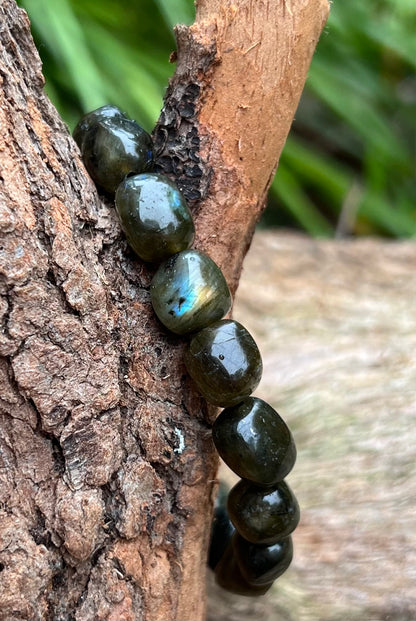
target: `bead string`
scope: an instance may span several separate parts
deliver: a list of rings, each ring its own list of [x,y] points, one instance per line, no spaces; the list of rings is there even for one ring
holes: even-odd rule
[[[226,504],[224,493],[220,490],[215,508],[208,564],[214,570],[217,583],[227,590],[244,595],[262,595],[289,566],[293,556],[291,533],[299,523],[299,505],[284,478],[292,469],[296,459],[296,448],[290,431],[278,413],[263,400],[250,396],[260,382],[262,371],[261,355],[251,334],[239,322],[223,318],[231,308],[232,298],[223,274],[217,265],[204,253],[191,249],[195,232],[193,219],[185,200],[174,183],[163,175],[150,172],[154,162],[151,136],[135,122],[129,119],[115,106],[105,106],[84,116],[73,132],[89,174],[100,189],[115,196],[115,206],[122,228],[131,247],[142,260],[160,264],[152,280],[150,290],[153,308],[161,323],[171,332],[190,336],[184,359],[187,370],[202,396],[210,403],[224,408],[214,423],[212,430],[213,441],[221,458],[241,479],[231,490]]]

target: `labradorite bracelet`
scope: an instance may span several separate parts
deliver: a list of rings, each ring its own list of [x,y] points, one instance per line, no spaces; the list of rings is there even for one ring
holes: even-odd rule
[[[210,403],[224,408],[213,425],[213,441],[222,459],[241,479],[226,497],[222,489],[215,505],[208,564],[214,570],[218,584],[229,591],[244,595],[262,595],[290,565],[293,554],[291,534],[299,522],[299,505],[284,478],[293,468],[296,458],[296,448],[291,432],[279,414],[263,400],[250,396],[260,382],[262,371],[261,355],[251,334],[237,321],[223,318],[231,308],[232,298],[223,274],[217,265],[204,253],[191,249],[195,232],[192,216],[185,200],[174,183],[165,176],[150,172],[154,161],[152,139],[136,122],[129,119],[115,106],[105,106],[84,116],[74,130],[74,138],[79,146],[86,169],[100,190],[115,197],[115,205],[122,228],[132,249],[144,261],[159,264],[150,286],[151,301],[158,319],[172,333],[191,336],[183,358],[189,374],[202,396]]]

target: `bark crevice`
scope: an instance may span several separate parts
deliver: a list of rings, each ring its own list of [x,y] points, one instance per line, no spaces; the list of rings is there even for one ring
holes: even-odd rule
[[[60,619],[79,621],[114,619],[170,620],[203,619],[205,563],[217,463],[207,426],[216,414],[195,391],[185,371],[182,356],[185,341],[167,334],[152,313],[148,290],[153,271],[134,257],[123,237],[111,201],[97,193],[80,160],[78,149],[44,92],[40,61],[31,38],[27,16],[12,0],[3,0],[0,10],[0,126],[1,179],[0,224],[2,248],[0,268],[0,316],[5,330],[0,334],[1,442],[0,496],[0,618],[8,621]],[[192,204],[197,230],[196,246],[210,255],[223,269],[233,291],[264,200],[268,183],[289,128],[328,5],[322,0],[292,0],[289,14],[280,1],[199,2],[194,26],[177,28],[178,46],[177,64],[155,134],[159,167],[175,178]],[[278,107],[280,119],[270,128],[268,119]],[[266,59],[279,59],[278,69]]]

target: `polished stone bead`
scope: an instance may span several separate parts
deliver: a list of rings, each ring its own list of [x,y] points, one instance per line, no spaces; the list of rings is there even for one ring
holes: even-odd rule
[[[215,569],[215,578],[218,585],[224,589],[235,594],[252,597],[260,596],[266,593],[272,585],[272,581],[268,584],[258,585],[258,586],[249,584],[244,577],[238,564],[234,552],[232,543],[230,543]]]
[[[174,183],[164,175],[153,173],[145,173],[127,177],[117,188],[115,199],[116,209],[124,232],[131,247],[142,260],[152,262],[159,262],[163,261],[172,255],[190,247],[193,241],[195,232],[192,217],[185,200]]]
[[[170,330],[178,334],[186,334],[200,330],[224,316],[230,309],[232,300],[231,295],[224,277],[220,269],[207,255],[195,250],[186,250],[171,257],[159,267],[152,280],[150,291],[153,308],[160,321]]]
[[[229,494],[227,507],[229,515],[238,533],[245,539],[253,543],[271,545],[288,536],[297,527],[300,517],[300,512],[298,503],[293,493],[287,484],[283,481],[270,488],[261,487],[245,480],[240,480],[232,489]]]
[[[74,133],[81,151],[82,159],[87,170],[94,182],[108,193],[113,193],[126,175],[133,173],[140,173],[150,170],[153,165],[153,144],[150,135],[135,122],[111,109],[104,113],[97,111],[90,113],[89,119],[81,121]]]
[[[243,577],[250,585],[259,586],[268,585],[275,580],[285,572],[291,563],[293,556],[293,545],[291,537],[289,536],[269,546],[254,544],[247,541],[237,534],[235,534],[232,541],[233,549],[236,561]]]
[[[100,121],[117,117],[127,118],[125,114],[117,107],[112,105],[106,105],[84,115],[75,128],[73,132],[73,137],[80,149],[81,153],[83,152],[85,138],[92,127]]]
[[[227,509],[227,500],[228,492],[223,484],[220,484],[220,488],[216,500],[214,507],[214,511],[211,529],[211,534],[208,559],[208,564],[210,568],[214,570],[216,566],[222,557],[230,542],[232,537],[235,532],[235,528],[229,517]]]
[[[215,421],[212,431],[214,443],[220,455],[230,469],[243,478],[248,479],[260,485],[272,485],[283,479],[292,469],[296,459],[296,447],[291,433],[284,421],[274,409],[263,400],[253,397],[249,397],[232,407],[224,409]]]
[[[231,320],[223,320],[215,323],[196,334],[191,341],[184,357],[187,369],[201,394],[212,404],[225,407],[235,405],[249,395],[257,386],[261,378],[262,370],[262,363],[260,353],[256,344],[249,332],[238,322]]]

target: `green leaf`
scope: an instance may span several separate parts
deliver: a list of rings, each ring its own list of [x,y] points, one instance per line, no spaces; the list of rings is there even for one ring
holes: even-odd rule
[[[165,19],[167,25],[171,28],[178,24],[183,24],[190,25],[194,20],[195,12],[192,0],[156,0],[156,3]]]
[[[156,121],[161,108],[163,92],[160,83],[154,78],[155,68],[150,65],[149,71],[144,65],[138,52],[129,48],[119,41],[111,37],[107,31],[95,22],[86,22],[85,26],[92,53],[97,60],[97,66],[106,80],[107,85],[107,99],[121,108],[138,121],[146,126],[148,130],[152,129]],[[123,90],[118,86],[123,83]]]
[[[414,97],[415,46],[414,27],[416,8],[414,0],[368,0],[358,3],[338,0],[332,4],[329,20],[318,46],[290,136],[282,156],[277,180],[273,184],[271,196],[278,199],[280,207],[276,214],[316,235],[331,234],[352,187],[359,187],[362,193],[356,228],[357,232],[403,236],[413,235],[415,157],[413,139],[415,132]],[[161,107],[163,94],[173,69],[168,60],[174,45],[173,26],[178,23],[191,23],[194,15],[193,0],[124,0],[120,3],[108,0],[20,0],[19,4],[27,8],[44,66],[46,89],[66,121],[72,126],[82,113],[106,103],[118,105],[148,129],[152,128]]]
[[[278,171],[273,181],[271,188],[271,192],[276,196],[307,232],[316,237],[329,237],[333,236],[333,228],[330,224],[319,211],[308,197],[302,190],[293,174],[284,165],[280,164]]]
[[[70,3],[66,0],[59,0],[59,2],[51,2],[47,0],[26,0],[25,5],[31,17],[33,25],[48,44],[49,49],[60,66],[62,72],[70,82],[80,101],[84,110],[90,110],[99,106],[105,99],[106,87],[101,79],[95,63],[90,53],[84,34]]]
[[[390,203],[386,201],[382,194],[369,191],[363,195],[361,204],[358,209],[358,216],[362,215],[367,219],[377,225],[383,230],[393,236],[402,237],[414,236],[415,232],[415,224],[416,222],[414,209],[408,210],[409,205],[402,205],[402,207]]]

